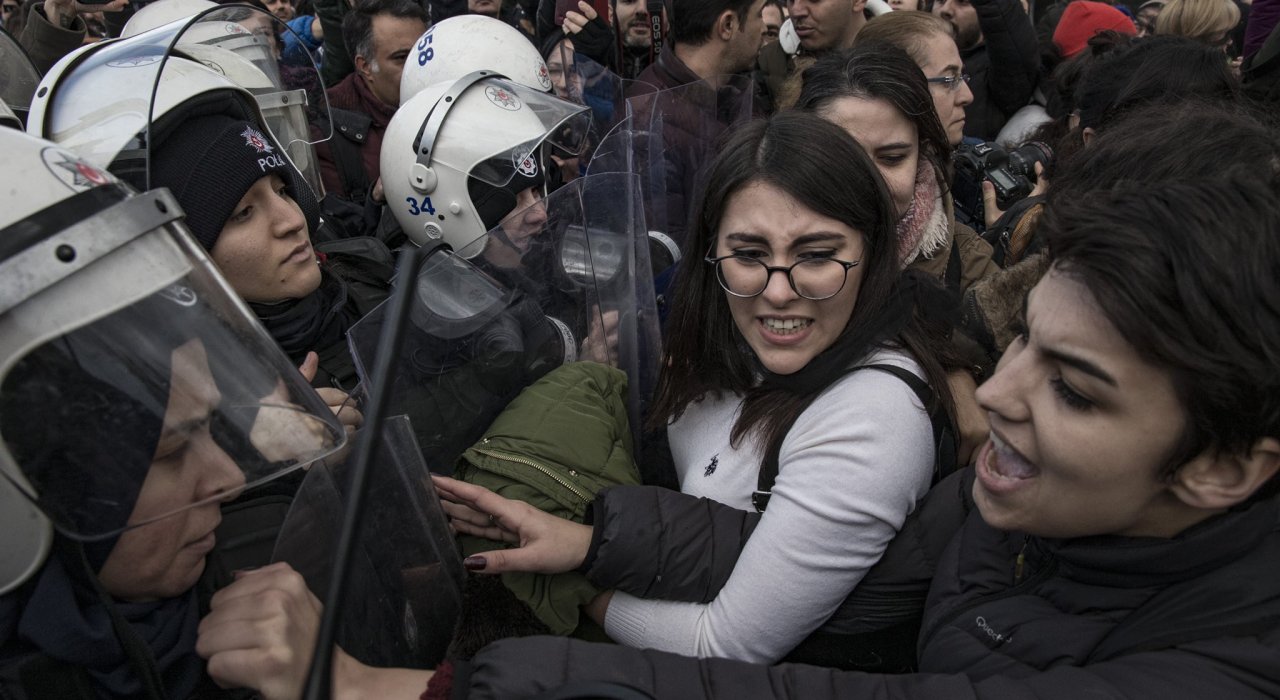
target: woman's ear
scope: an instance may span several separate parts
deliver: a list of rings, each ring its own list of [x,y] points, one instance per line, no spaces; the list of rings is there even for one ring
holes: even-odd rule
[[[1232,507],[1245,501],[1280,471],[1280,440],[1273,438],[1261,438],[1244,454],[1230,454],[1208,451],[1179,468],[1172,478],[1170,489],[1181,501],[1194,507],[1210,510],[1220,510]]]

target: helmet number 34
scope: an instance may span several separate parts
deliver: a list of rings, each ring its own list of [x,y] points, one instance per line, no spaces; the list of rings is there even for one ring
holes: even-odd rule
[[[436,211],[432,204],[430,197],[423,197],[420,201],[412,197],[405,197],[408,204],[408,209],[410,214],[416,216],[421,214],[434,215]]]

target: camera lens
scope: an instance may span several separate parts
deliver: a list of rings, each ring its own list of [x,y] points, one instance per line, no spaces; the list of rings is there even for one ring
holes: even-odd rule
[[[1009,153],[1007,166],[1010,171],[1025,177],[1031,182],[1035,182],[1037,178],[1034,165],[1038,162],[1046,169],[1053,156],[1053,150],[1044,142],[1032,141]]]

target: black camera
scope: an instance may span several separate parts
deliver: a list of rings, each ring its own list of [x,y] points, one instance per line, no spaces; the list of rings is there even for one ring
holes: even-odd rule
[[[975,180],[988,180],[994,185],[998,206],[1002,209],[1007,209],[1015,202],[1028,196],[1032,190],[1037,178],[1034,166],[1037,162],[1046,167],[1053,156],[1053,150],[1045,143],[1033,140],[1012,151],[1007,151],[997,143],[988,142],[975,145],[962,145],[954,151],[954,161],[958,170],[969,173]]]

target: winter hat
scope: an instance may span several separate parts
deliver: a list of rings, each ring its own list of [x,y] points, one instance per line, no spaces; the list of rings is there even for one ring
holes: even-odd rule
[[[222,229],[242,197],[260,178],[275,173],[281,177],[289,194],[299,205],[306,219],[309,230],[314,230],[318,222],[318,208],[314,195],[276,140],[267,131],[250,122],[221,114],[198,116],[185,122],[163,141],[152,155],[151,186],[169,188],[184,210],[188,227],[206,251],[213,248]]]
[[[1092,37],[1100,31],[1111,30],[1127,36],[1136,36],[1137,30],[1132,20],[1121,11],[1105,3],[1088,0],[1075,0],[1067,6],[1052,36],[1052,41],[1064,58],[1072,58],[1084,50]]]

